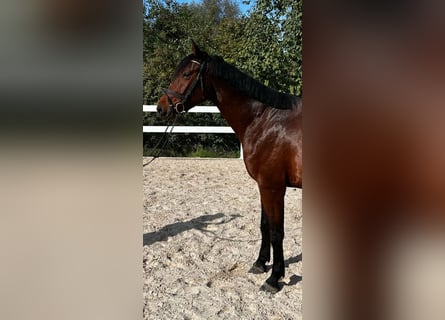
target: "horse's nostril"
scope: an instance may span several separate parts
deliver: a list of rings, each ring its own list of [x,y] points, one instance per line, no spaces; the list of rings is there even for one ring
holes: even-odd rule
[[[159,104],[157,107],[157,112],[160,113],[161,113],[163,109],[162,108]]]

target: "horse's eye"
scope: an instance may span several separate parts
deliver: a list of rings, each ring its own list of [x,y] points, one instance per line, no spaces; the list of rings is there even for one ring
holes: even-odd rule
[[[186,80],[190,79],[191,76],[191,72],[185,72],[184,71],[183,76]]]

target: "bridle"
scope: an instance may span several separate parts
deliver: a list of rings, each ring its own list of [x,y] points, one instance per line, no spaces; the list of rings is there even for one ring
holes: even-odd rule
[[[205,99],[204,90],[203,74],[206,70],[207,60],[204,60],[201,64],[201,62],[195,60],[191,60],[191,62],[199,65],[200,67],[198,74],[186,91],[186,94],[181,94],[175,91],[168,89],[163,89],[164,92],[168,100],[169,108],[177,113],[182,113],[186,112],[185,105],[199,82],[201,86],[202,98]],[[152,150],[153,151],[164,141],[161,147],[156,155],[149,161],[142,166],[144,167],[152,163],[155,159],[159,157],[162,151],[168,142],[169,140],[169,135],[173,130],[174,125],[177,117],[174,117],[173,122],[166,127],[164,134]],[[178,103],[174,104],[169,94],[170,95],[181,100]]]
[[[182,113],[186,112],[185,105],[199,82],[200,82],[201,90],[204,99],[205,99],[204,94],[204,90],[203,73],[206,71],[207,61],[204,60],[202,63],[195,60],[191,60],[191,62],[200,65],[200,68],[198,74],[186,91],[185,94],[181,94],[175,91],[168,89],[162,89],[167,97],[169,104],[169,108],[174,110],[177,113]],[[181,100],[175,104],[174,104],[170,96],[170,95]]]

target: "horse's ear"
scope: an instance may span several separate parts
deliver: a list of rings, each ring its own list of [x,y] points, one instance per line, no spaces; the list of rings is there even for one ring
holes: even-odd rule
[[[196,43],[192,40],[191,39],[192,45],[192,51],[193,55],[194,55],[199,58],[203,58],[207,56],[207,53],[203,51],[200,50]]]
[[[199,48],[194,41],[195,40],[191,40],[192,44],[192,53],[197,56],[201,53],[201,52]]]

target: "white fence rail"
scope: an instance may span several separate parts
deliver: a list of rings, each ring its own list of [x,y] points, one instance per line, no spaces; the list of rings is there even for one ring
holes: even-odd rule
[[[171,132],[174,133],[234,133],[233,128],[226,126],[174,126]],[[191,113],[219,113],[219,109],[215,106],[196,106],[189,111]],[[168,126],[143,126],[143,133],[164,133]],[[157,112],[155,105],[143,105],[143,112]],[[240,158],[242,158],[242,147],[240,143]]]

